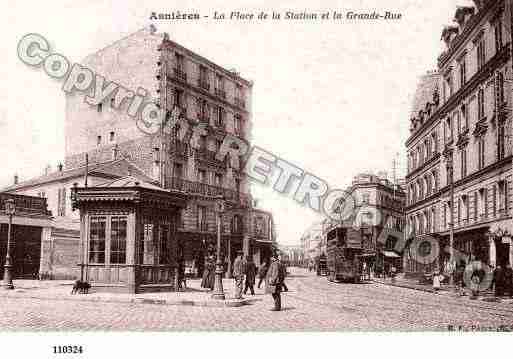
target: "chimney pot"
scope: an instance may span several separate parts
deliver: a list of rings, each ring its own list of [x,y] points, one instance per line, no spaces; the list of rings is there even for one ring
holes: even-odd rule
[[[14,183],[15,185],[18,184],[19,180],[19,178],[17,174],[15,174],[14,177]]]

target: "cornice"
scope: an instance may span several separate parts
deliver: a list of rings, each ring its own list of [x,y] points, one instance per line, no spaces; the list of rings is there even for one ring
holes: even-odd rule
[[[463,99],[476,88],[500,66],[508,60],[510,56],[510,47],[511,43],[507,43],[503,48],[490,59],[481,69],[476,72],[468,82],[455,93],[440,107],[435,111],[427,121],[408,138],[405,144],[408,148],[412,142],[423,134],[425,129],[447,113],[452,111],[457,105]]]

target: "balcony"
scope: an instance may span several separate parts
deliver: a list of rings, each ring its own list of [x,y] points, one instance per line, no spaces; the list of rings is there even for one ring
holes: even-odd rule
[[[226,97],[226,92],[224,90],[217,88],[215,88],[215,95],[220,98],[223,99],[227,98]]]
[[[216,152],[208,150],[208,149],[201,148],[195,150],[196,158],[197,158],[201,161],[205,161],[211,163],[213,163],[222,167],[226,167],[226,157],[221,161],[219,161],[216,157]]]
[[[198,82],[198,86],[203,89],[207,91],[210,91],[210,85],[207,80],[203,79],[199,79]]]
[[[240,108],[243,109],[245,109],[245,100],[239,97],[235,97],[234,100],[235,105]]]
[[[183,179],[182,178],[172,177],[170,182],[170,189],[181,191],[186,193],[190,195],[197,195],[211,197],[222,197],[226,200],[244,205],[249,205],[250,201],[250,196],[236,191],[221,187],[207,184],[199,182],[194,182]]]
[[[179,80],[185,82],[187,82],[187,74],[182,70],[178,68],[174,68],[174,77]]]
[[[189,156],[190,154],[190,147],[187,143],[180,141],[174,140],[176,141],[171,141],[170,147],[169,151],[170,155],[179,156],[185,158]]]

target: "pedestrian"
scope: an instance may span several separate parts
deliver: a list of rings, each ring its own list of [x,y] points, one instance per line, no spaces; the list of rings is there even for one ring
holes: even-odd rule
[[[258,270],[258,274],[259,280],[257,287],[259,290],[262,283],[265,279],[269,268],[267,261],[264,261],[260,266]]]
[[[437,269],[434,273],[433,278],[433,290],[436,292],[440,290],[441,288],[441,282],[443,278],[443,277]]]
[[[251,257],[249,255],[246,260],[245,273],[246,278],[245,279],[245,283],[244,292],[242,293],[246,294],[248,289],[250,289],[251,295],[255,295],[254,289],[256,274],[256,266]]]
[[[205,263],[205,268],[203,272],[203,275],[201,285],[202,288],[206,288],[212,290],[214,289],[215,273],[215,265],[213,256],[208,256]]]
[[[508,297],[513,298],[513,270],[511,266],[511,264],[507,263],[506,268],[505,267],[503,277],[504,275],[504,294],[510,296]]]
[[[289,291],[287,286],[284,281],[287,274],[287,268],[286,264],[280,261],[281,265],[281,269],[283,278],[282,283],[282,287],[283,291],[287,292]]]
[[[281,285],[283,281],[283,272],[281,269],[281,264],[279,259],[278,254],[274,253],[272,256],[271,263],[267,275],[267,286],[266,291],[272,295],[274,302],[274,307],[272,311],[281,311]]]
[[[233,267],[233,277],[235,281],[235,299],[242,299],[242,294],[244,281],[245,265],[243,258],[243,252],[241,251],[237,251],[237,256],[234,262]]]
[[[501,265],[499,263],[493,273],[494,293],[495,297],[499,297],[503,295],[504,289],[504,272]]]

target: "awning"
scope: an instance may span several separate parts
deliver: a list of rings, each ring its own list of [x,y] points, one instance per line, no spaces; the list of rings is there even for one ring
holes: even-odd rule
[[[382,252],[385,257],[394,258],[400,258],[400,256],[396,253],[392,251],[382,251]]]

